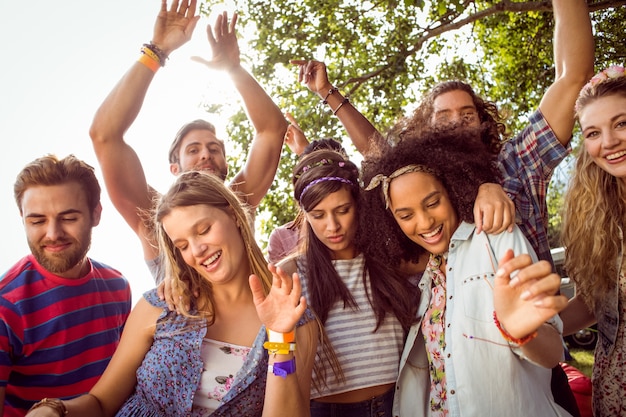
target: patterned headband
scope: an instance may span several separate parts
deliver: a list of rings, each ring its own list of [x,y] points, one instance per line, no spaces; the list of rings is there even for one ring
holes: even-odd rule
[[[301,203],[303,197],[308,190],[313,186],[322,182],[331,181],[336,181],[351,185],[355,185],[353,182],[347,179],[342,177],[331,176],[329,177],[321,177],[316,179],[312,181],[305,187],[301,193],[299,199]]]
[[[382,191],[385,202],[385,208],[388,209],[390,204],[389,199],[389,186],[391,181],[396,178],[407,173],[422,172],[434,175],[434,172],[429,168],[425,166],[412,164],[400,168],[396,170],[388,176],[381,174],[374,176],[371,180],[369,184],[365,189],[367,191],[372,190],[382,184]]]
[[[300,173],[296,174],[295,177],[297,179],[306,172],[311,169],[320,166],[327,165],[331,165],[335,163],[335,161],[331,159],[328,159],[324,158],[319,161],[303,167]],[[340,168],[345,166],[345,161],[338,161],[337,164]]]
[[[581,89],[579,96],[580,97],[590,89],[605,81],[620,78],[626,76],[625,68],[620,65],[612,65],[601,71],[592,77],[590,81]],[[576,111],[579,111],[578,103],[576,103]]]

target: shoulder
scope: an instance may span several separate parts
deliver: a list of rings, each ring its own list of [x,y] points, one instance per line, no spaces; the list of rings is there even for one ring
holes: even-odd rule
[[[149,290],[144,293],[143,294],[143,299],[151,305],[162,309],[167,309],[167,304],[165,300],[161,300],[158,295],[157,288],[152,288],[154,289]]]

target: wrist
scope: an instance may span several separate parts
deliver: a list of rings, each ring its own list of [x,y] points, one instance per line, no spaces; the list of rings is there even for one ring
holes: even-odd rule
[[[537,336],[537,330],[521,338],[517,338],[511,335],[505,328],[499,320],[497,316],[495,309],[493,315],[494,322],[502,337],[509,343],[515,345],[519,347],[525,345]]]
[[[320,98],[324,104],[326,104],[328,99],[331,95],[336,94],[340,91],[335,87],[331,84],[329,83],[315,93],[320,97]]]
[[[268,372],[272,373],[273,375],[283,377],[281,378],[286,378],[287,376],[296,372],[296,363],[295,358],[290,358],[292,359],[286,361],[280,362],[276,362],[268,365]]]

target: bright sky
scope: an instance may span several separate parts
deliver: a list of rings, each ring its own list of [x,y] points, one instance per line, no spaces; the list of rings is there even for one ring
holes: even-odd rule
[[[154,21],[160,6],[160,0],[116,0],[98,1],[70,0],[59,2],[44,0],[18,1],[0,0],[0,16],[4,17],[0,30],[0,39],[4,39],[0,87],[0,136],[5,149],[0,156],[0,196],[4,196],[6,203],[1,205],[3,238],[0,242],[0,275],[29,252],[18,210],[13,198],[13,185],[15,177],[25,164],[47,153],[53,153],[63,157],[71,152],[95,167],[103,189],[102,201],[104,208],[102,222],[94,230],[90,257],[119,269],[131,282],[134,299],[138,299],[144,291],[153,287],[153,281],[144,263],[139,241],[110,203],[91,144],[88,131],[94,112],[117,81],[138,57],[141,45],[151,39]],[[138,118],[125,137],[141,157],[149,184],[164,192],[174,178],[169,172],[167,151],[175,133],[182,124],[197,118],[207,118],[217,126],[219,135],[224,136],[224,123],[212,118],[199,108],[200,101],[208,99],[239,106],[238,97],[229,79],[190,60],[189,56],[198,55],[210,59],[210,52],[205,31],[208,20],[200,20],[191,41],[173,54],[165,67],[158,72]],[[227,10],[226,5],[215,12]]]

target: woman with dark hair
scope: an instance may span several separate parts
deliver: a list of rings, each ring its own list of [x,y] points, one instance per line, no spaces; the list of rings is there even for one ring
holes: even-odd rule
[[[365,256],[359,244],[359,235],[370,225],[362,220],[361,201],[358,169],[345,155],[331,150],[317,150],[303,157],[293,170],[294,196],[304,214],[302,232],[303,244],[299,253],[283,262],[282,267],[288,271],[297,271],[302,280],[304,296],[323,324],[327,337],[328,352],[322,352],[323,346],[318,348],[319,359],[326,366],[316,366],[313,378],[314,388],[311,393],[311,415],[319,417],[340,415],[344,417],[392,416],[391,410],[398,365],[406,332],[415,318],[415,288],[397,271],[371,257]],[[320,367],[333,371],[321,374],[316,371]]]
[[[421,295],[417,315],[421,319],[410,330],[401,360],[394,405],[394,415],[407,416],[490,415],[505,416],[570,416],[554,402],[551,392],[551,368],[557,365],[563,355],[561,332],[562,324],[557,314],[567,303],[565,296],[554,296],[560,286],[560,278],[551,272],[551,265],[546,261],[538,262],[532,247],[516,226],[512,233],[477,234],[473,219],[472,207],[479,186],[484,182],[497,182],[497,177],[492,154],[481,144],[478,136],[464,128],[450,131],[425,133],[409,138],[371,158],[364,165],[363,177],[368,185],[364,205],[369,218],[364,241],[370,243],[365,248],[367,254],[391,265],[416,257],[424,250],[429,254],[428,263],[418,285]]]

